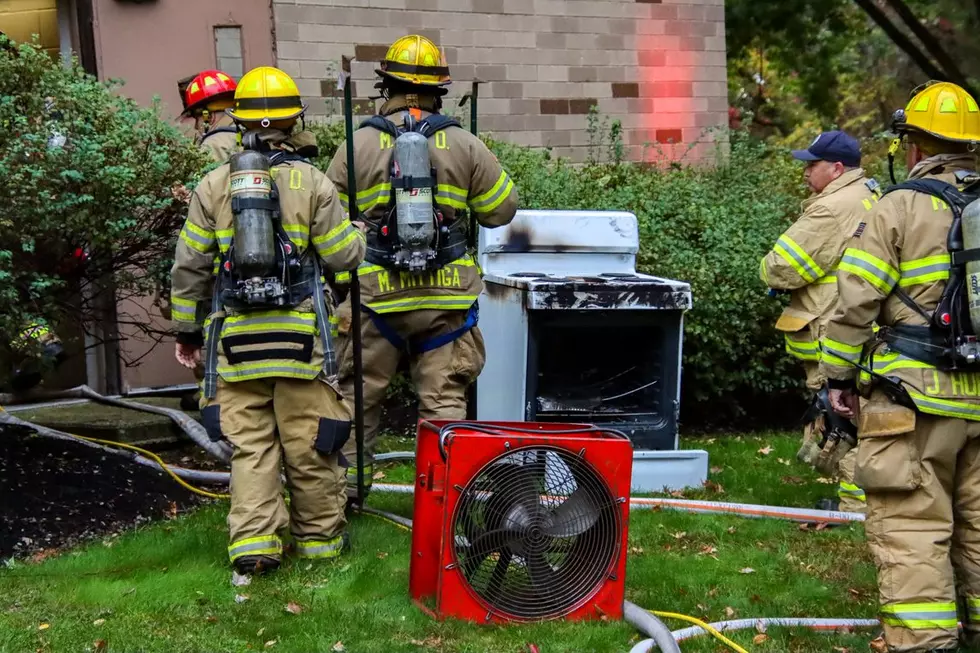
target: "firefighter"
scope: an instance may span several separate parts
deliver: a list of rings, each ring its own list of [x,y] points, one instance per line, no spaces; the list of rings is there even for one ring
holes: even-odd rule
[[[974,99],[953,83],[933,83],[916,93],[905,110],[896,112],[893,128],[906,140],[910,181],[891,188],[855,231],[838,269],[839,302],[824,339],[820,372],[828,378],[832,407],[843,417],[859,419],[855,481],[866,491],[869,513],[865,530],[876,562],[884,637],[890,651],[953,651],[958,645],[957,599],[961,599],[961,617],[968,646],[980,643],[980,406],[976,370],[947,372],[954,350],[945,334],[957,310],[947,311],[951,275],[958,269],[947,245],[959,192],[976,178],[975,148],[980,138],[980,112]],[[937,186],[950,192],[940,197],[932,193]],[[965,308],[965,291],[957,306]],[[875,336],[873,322],[881,326]]]
[[[784,333],[786,352],[803,362],[807,388],[815,393],[813,404],[805,419],[803,446],[799,456],[803,461],[816,466],[821,472],[839,477],[838,500],[824,499],[818,504],[819,508],[864,513],[865,494],[853,481],[853,468],[856,452],[853,448],[854,426],[834,414],[827,403],[824,381],[819,372],[820,343],[837,300],[837,268],[847,240],[878,200],[878,184],[862,170],[860,144],[841,130],[819,134],[807,149],[792,151],[794,158],[806,162],[804,176],[812,194],[802,205],[802,216],[782,235],[761,263],[761,278],[773,291],[790,294],[790,302],[776,323],[776,328]],[[843,434],[850,442],[840,441]]]
[[[340,395],[321,274],[354,269],[364,259],[365,237],[346,217],[334,185],[304,157],[315,155],[315,141],[311,133],[294,129],[306,110],[294,80],[277,68],[259,67],[242,76],[230,114],[242,131],[247,149],[205,176],[193,192],[187,219],[178,241],[172,275],[173,320],[177,333],[176,360],[191,369],[201,360],[203,346],[207,345],[202,420],[214,440],[225,438],[233,445],[229,557],[241,574],[270,571],[279,567],[283,548],[280,533],[288,525],[301,558],[337,557],[345,545],[345,474],[338,462],[341,447],[349,436],[351,416]],[[262,174],[237,167],[257,150],[266,154],[277,194],[240,196],[241,190],[262,191]],[[258,286],[242,266],[262,255],[276,262],[270,277],[259,278]],[[291,499],[288,512],[281,496],[280,467],[282,456]],[[281,217],[256,222],[254,211]],[[215,253],[221,255],[218,279],[213,279]],[[276,285],[290,271],[287,284]],[[232,199],[232,174],[237,195]]]
[[[371,483],[374,447],[379,424],[381,401],[402,357],[408,358],[422,418],[459,419],[466,418],[466,391],[482,369],[486,358],[482,336],[477,326],[477,299],[483,288],[479,267],[467,247],[468,216],[471,211],[482,226],[490,228],[508,224],[515,215],[519,197],[513,183],[492,153],[479,139],[439,113],[451,79],[444,55],[431,40],[414,34],[394,41],[377,71],[383,104],[378,115],[363,123],[353,136],[358,207],[368,229],[368,254],[358,273],[361,285],[366,484]],[[414,126],[424,129],[430,163],[436,177],[433,183],[434,212],[443,236],[430,268],[419,271],[405,268],[405,249],[393,236],[400,219],[394,209],[399,192],[392,187],[393,156],[400,129]],[[350,344],[350,304],[348,300],[341,306],[339,330],[344,343],[339,359],[341,384],[348,401],[353,395],[353,353]],[[348,203],[346,146],[341,144],[326,174],[337,186],[343,202]],[[348,462],[348,494],[356,494],[356,445],[352,438],[343,452]]]
[[[19,363],[15,366],[11,380],[11,388],[14,393],[24,393],[40,385],[46,372],[57,370],[66,358],[62,340],[48,325],[45,320],[39,318],[28,325],[19,335],[12,348]],[[40,351],[31,352],[35,347]]]
[[[182,97],[184,109],[180,117],[191,117],[195,119],[196,142],[211,155],[213,159],[219,163],[226,162],[231,155],[239,150],[238,136],[234,121],[225,111],[233,106],[237,84],[230,76],[220,70],[204,70],[192,78],[188,83]],[[178,90],[183,85],[184,79],[178,82]]]

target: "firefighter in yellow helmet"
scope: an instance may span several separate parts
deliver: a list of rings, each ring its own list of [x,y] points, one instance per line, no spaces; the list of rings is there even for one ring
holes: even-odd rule
[[[969,363],[969,314],[961,249],[966,226],[954,219],[977,190],[975,150],[980,139],[980,111],[974,98],[952,83],[932,83],[916,94],[906,108],[895,113],[894,128],[907,142],[908,181],[889,188],[869,216],[857,228],[838,268],[839,303],[824,340],[820,370],[829,380],[831,406],[842,416],[858,420],[858,439],[855,482],[865,490],[868,504],[867,535],[877,566],[884,636],[890,651],[952,651],[958,646],[958,617],[963,623],[967,645],[980,645],[980,394],[976,364]]]
[[[804,202],[802,215],[778,240],[761,262],[761,279],[776,293],[789,293],[790,301],[775,326],[784,333],[787,353],[803,362],[807,388],[816,394],[805,418],[804,439],[798,458],[814,466],[822,473],[838,477],[838,500],[822,499],[817,506],[824,509],[863,513],[865,509],[865,492],[853,482],[853,466],[856,455],[853,423],[839,417],[830,409],[824,379],[819,375],[820,342],[837,301],[837,267],[849,237],[878,201],[878,183],[866,177],[861,165],[861,148],[857,140],[840,130],[820,133],[807,149],[793,151],[794,158],[806,162],[805,178],[813,194]]]
[[[467,245],[468,217],[472,212],[481,226],[492,228],[510,223],[519,201],[515,185],[486,146],[454,120],[439,114],[451,77],[443,52],[426,37],[411,35],[394,41],[377,71],[383,104],[378,114],[361,125],[353,135],[357,198],[348,198],[346,144],[340,145],[327,173],[338,189],[343,203],[354,202],[368,227],[368,254],[358,273],[361,284],[365,427],[365,481],[370,485],[381,401],[402,357],[408,357],[422,418],[457,419],[466,418],[466,390],[483,369],[485,358],[483,339],[477,326],[477,299],[483,287],[479,267]],[[340,379],[346,398],[353,396],[354,378],[349,334],[351,305],[347,301],[340,307],[340,332],[345,344],[340,355]],[[343,452],[348,462],[349,493],[356,493],[356,448],[352,438]]]
[[[339,465],[340,450],[349,436],[351,416],[340,395],[322,274],[353,270],[364,259],[365,235],[347,219],[334,185],[307,160],[317,153],[311,133],[294,129],[306,110],[294,80],[277,68],[261,67],[249,71],[239,82],[231,115],[243,132],[244,150],[207,175],[194,191],[186,221],[178,241],[172,275],[173,322],[178,332],[176,358],[191,369],[204,355],[205,375],[202,420],[213,439],[227,438],[234,450],[232,461],[229,558],[239,573],[265,572],[279,567],[283,548],[281,534],[288,526],[300,558],[327,558],[339,555],[346,542],[344,469]],[[288,510],[281,495],[280,466],[283,461],[291,500]],[[220,254],[220,271],[214,280],[214,254]]]

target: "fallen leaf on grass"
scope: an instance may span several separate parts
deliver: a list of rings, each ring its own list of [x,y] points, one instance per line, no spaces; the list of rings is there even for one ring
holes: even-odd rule
[[[795,485],[799,485],[803,483],[803,479],[799,477],[795,476],[785,476],[781,478],[781,482],[785,484]]]
[[[178,510],[176,501],[170,501],[167,509],[165,510],[165,514],[168,519],[175,519],[177,516]]]
[[[807,523],[802,523],[798,525],[798,530],[805,531],[809,530],[809,526],[811,526]]]
[[[717,548],[713,546],[709,545],[703,545],[700,549],[698,555],[706,555],[711,557],[717,560],[718,559],[715,555],[717,552]]]
[[[341,641],[337,641],[334,645],[331,650],[336,653],[342,653],[346,651],[346,649]]]
[[[34,554],[31,558],[31,563],[39,563],[58,554],[58,550],[53,548],[44,549]]]
[[[238,574],[237,571],[233,571],[231,583],[234,587],[247,586],[251,584],[252,578],[250,575],[246,575]]]
[[[95,651],[103,651],[107,649],[107,641],[103,639],[98,639],[93,644]]]
[[[758,633],[766,633],[767,631],[767,627],[763,621],[760,620],[755,623],[755,629],[756,629]]]
[[[540,653],[540,651],[537,645],[533,644],[527,644],[527,653]]]
[[[777,458],[777,462],[784,465],[785,466],[789,466],[792,464],[789,460],[781,458]]]
[[[755,573],[754,569],[750,567],[746,567],[746,568],[741,569],[739,573],[742,574],[750,574]]]
[[[38,626],[38,630],[42,631],[50,628],[50,624],[46,623],[42,623]]]
[[[832,479],[824,477],[817,477],[816,482],[820,484],[831,485],[836,484],[836,482]]]
[[[767,445],[767,446],[758,450],[758,453],[764,456],[768,455],[773,451],[772,447]]]
[[[376,480],[380,480],[385,478],[386,474],[382,471],[377,472],[373,474],[373,479]]]
[[[724,611],[727,619],[733,619],[736,613],[734,609],[732,607],[728,606],[727,606]]]
[[[849,648],[841,647],[834,647],[834,649],[835,653],[851,653],[851,651]]]
[[[644,549],[641,547],[631,547],[629,552],[636,555],[640,555],[644,553]]]
[[[685,498],[685,493],[681,490],[676,490],[669,493],[671,497],[678,498]]]
[[[710,598],[716,597],[719,591],[718,587],[713,587],[712,589],[708,591],[707,596]]]
[[[266,629],[267,628],[263,627],[257,632],[257,636],[260,637],[263,635]]]
[[[869,648],[876,653],[887,653],[887,645],[885,642],[883,637],[879,637],[869,643]]]
[[[297,615],[301,613],[302,609],[300,605],[294,602],[289,602],[285,608],[286,611],[292,614]]]
[[[277,642],[277,640],[270,640],[266,642],[265,643],[265,648],[271,648],[275,646]]]
[[[206,621],[209,623],[215,623],[219,622],[217,617],[213,615],[208,615],[210,616],[206,617]]]
[[[723,486],[713,481],[707,480],[702,483],[705,489],[711,492],[719,494],[724,494],[725,492]]]
[[[825,522],[820,522],[822,523],[817,524],[816,529],[817,531],[821,531],[826,529],[829,525]]]
[[[243,595],[239,594],[235,596],[235,602],[239,604],[243,603],[249,600],[249,596],[247,595]]]
[[[758,645],[765,643],[769,639],[768,635],[763,633],[759,633],[753,637],[753,644]]]
[[[682,539],[688,534],[685,532],[678,532],[673,534],[673,537],[678,540]]]
[[[123,596],[127,596],[136,592],[137,588],[133,587],[122,594]]]
[[[103,618],[99,618],[101,619],[96,619],[93,623],[94,626],[100,626],[106,623],[106,620]]]
[[[732,526],[727,529],[727,531],[729,534],[733,534],[737,531],[736,527]]]
[[[380,559],[384,559],[388,557],[388,553],[386,552],[381,551],[377,553],[377,558]]]
[[[724,471],[724,467],[712,466],[710,469],[710,473],[715,474],[716,474],[720,473]]]

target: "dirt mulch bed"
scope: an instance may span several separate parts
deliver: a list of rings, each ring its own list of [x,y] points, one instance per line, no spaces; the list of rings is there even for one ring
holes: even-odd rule
[[[87,539],[121,531],[151,520],[166,518],[208,500],[186,490],[162,472],[131,462],[125,458],[70,442],[40,437],[19,429],[0,428],[0,558],[29,556],[45,550],[70,546]]]

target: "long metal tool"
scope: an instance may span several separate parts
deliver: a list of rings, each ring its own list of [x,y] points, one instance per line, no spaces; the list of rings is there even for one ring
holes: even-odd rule
[[[359,511],[365,500],[364,457],[364,413],[360,291],[358,270],[351,270],[350,281],[351,320],[354,384],[354,419],[356,450],[357,478],[357,496],[354,503]],[[343,55],[341,70],[338,80],[338,90],[343,90],[346,134],[346,144],[348,187],[348,206],[349,218],[353,222],[359,219],[356,178],[354,163],[353,124],[353,106],[351,84],[351,58]]]
[[[467,98],[470,102],[470,131],[474,136],[479,137],[478,124],[478,101],[480,80],[474,78],[471,85],[471,92]],[[478,231],[479,227],[475,213],[471,210],[469,214],[468,235],[468,245],[473,255],[478,258]],[[467,404],[467,418],[471,420],[477,420],[477,382],[475,379],[468,389]]]

